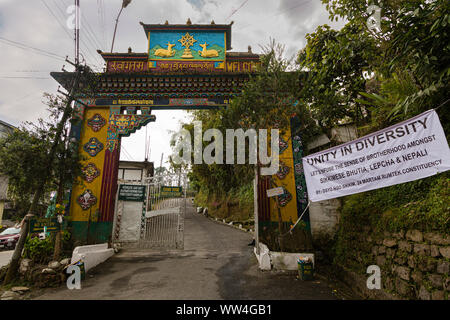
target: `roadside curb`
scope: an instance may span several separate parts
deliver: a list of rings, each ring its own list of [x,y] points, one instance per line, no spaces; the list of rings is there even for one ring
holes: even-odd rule
[[[252,229],[248,229],[237,226],[234,225],[233,221],[232,221],[228,223],[224,222],[224,219],[222,219],[222,220],[215,217],[207,216],[205,216],[205,217],[210,220],[219,224],[227,226],[235,229],[240,230],[247,233],[253,234],[254,232],[254,230]],[[198,214],[204,216],[204,215],[201,213]],[[240,222],[239,225],[241,225]]]

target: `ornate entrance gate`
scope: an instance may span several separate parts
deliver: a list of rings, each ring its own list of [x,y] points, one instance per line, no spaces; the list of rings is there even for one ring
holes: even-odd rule
[[[70,203],[71,229],[74,240],[81,242],[101,243],[115,241],[116,230],[113,226],[121,209],[115,211],[118,185],[118,167],[120,152],[121,137],[130,135],[143,126],[156,120],[152,110],[191,109],[216,109],[226,107],[232,98],[240,93],[250,74],[256,70],[259,63],[259,55],[252,53],[250,46],[247,52],[231,52],[231,24],[192,24],[189,19],[186,24],[141,24],[148,39],[148,51],[143,53],[133,53],[130,47],[127,53],[99,53],[105,61],[105,72],[97,74],[93,83],[81,82],[80,87],[89,87],[93,93],[89,95],[78,95],[75,107],[70,136],[79,142],[79,151],[86,159],[80,183],[73,185]],[[301,208],[306,206],[301,174],[301,162],[293,157],[292,150],[298,153],[293,141],[300,144],[300,137],[295,135],[290,139],[280,140],[280,149],[287,150],[281,172],[277,175],[285,186],[285,193],[281,196],[283,222],[289,225],[296,220]],[[163,233],[159,234],[153,230],[173,230],[175,224],[178,231],[182,225],[182,216],[171,213],[167,215],[157,214],[147,216],[147,211],[134,226],[140,245],[154,246],[162,242],[166,245],[170,242],[176,246],[183,246],[177,232],[176,240],[162,240]],[[148,192],[156,196],[149,198],[150,212],[178,207],[177,198],[157,200],[158,191],[161,186],[149,185]],[[275,200],[267,200],[262,229],[271,229],[278,220],[272,208]],[[66,89],[72,88],[75,72],[51,72],[52,76]],[[123,210],[120,217],[137,221],[136,216],[126,216],[128,210]],[[159,206],[163,208],[153,210]]]
[[[155,178],[155,181],[149,184],[148,207],[146,218],[145,229],[143,237],[141,240],[141,247],[146,248],[171,248],[184,249],[184,220],[186,212],[186,185],[178,187],[170,187],[166,186],[159,180]],[[177,191],[172,193],[172,189]]]
[[[152,110],[191,109],[213,109],[225,107],[234,96],[239,93],[242,87],[259,63],[259,55],[250,52],[226,52],[231,49],[231,24],[192,24],[189,19],[186,24],[141,24],[148,39],[148,52],[134,53],[130,48],[127,53],[105,53],[98,51],[106,63],[105,72],[98,74],[94,83],[80,83],[80,86],[92,88],[93,94],[76,96],[77,100],[71,130],[71,137],[79,142],[81,153],[89,159],[85,163],[85,173],[80,184],[74,184],[71,195],[70,208],[72,235],[74,239],[84,243],[88,239],[95,244],[113,240],[113,227],[115,202],[117,190],[117,175],[120,150],[121,137],[129,135],[148,123],[156,120]],[[75,74],[71,72],[52,72],[51,75],[65,88],[71,88]]]

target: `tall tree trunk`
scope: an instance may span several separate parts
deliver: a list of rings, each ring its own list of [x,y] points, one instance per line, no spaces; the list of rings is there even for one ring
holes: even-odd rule
[[[278,196],[275,196],[277,210],[278,220],[278,225],[279,233],[278,240],[280,248],[280,252],[283,252],[283,242],[282,237],[283,239],[282,232],[283,232],[282,227],[282,219],[281,210],[280,208]]]
[[[59,229],[56,234],[55,238],[55,242],[53,260],[58,261],[60,257],[61,253],[61,249],[62,229],[62,224],[58,224],[60,225]],[[64,187],[63,175],[61,174],[60,176],[57,194],[56,204],[61,204],[63,199]]]
[[[260,200],[259,198],[258,200],[258,193],[259,177],[260,173],[259,170],[259,166],[258,162],[255,166],[254,171],[255,175],[254,182],[253,188],[254,186],[254,233],[256,252],[259,256],[260,253],[259,240],[259,209],[258,204]]]

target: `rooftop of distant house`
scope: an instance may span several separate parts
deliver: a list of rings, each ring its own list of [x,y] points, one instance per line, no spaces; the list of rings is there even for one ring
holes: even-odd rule
[[[0,119],[0,125],[8,127],[12,129],[14,129],[17,127]]]

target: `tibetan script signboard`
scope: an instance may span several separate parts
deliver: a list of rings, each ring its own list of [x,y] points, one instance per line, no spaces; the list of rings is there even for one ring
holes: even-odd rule
[[[210,98],[166,98],[144,99],[113,99],[101,98],[95,100],[95,105],[100,106],[104,105],[115,106],[115,105],[122,106],[137,106],[141,107],[145,106],[150,107],[155,110],[160,109],[173,109],[177,107],[185,109],[205,108],[205,109],[218,107],[223,106],[229,103],[229,100],[223,97],[214,97]]]
[[[145,200],[146,194],[146,186],[138,185],[120,185],[119,187],[119,191],[118,200],[127,201],[142,202]]]
[[[142,73],[146,72],[167,73],[206,73],[217,72],[238,73],[255,72],[259,64],[259,61],[233,61],[227,60],[226,62],[216,61],[147,61],[141,61],[137,60],[129,61],[114,60],[110,61],[107,61],[107,73]]]
[[[224,66],[222,62],[206,61],[171,61],[155,61],[153,62],[149,62],[149,68],[154,72],[185,72],[194,73],[196,72],[201,73],[205,73],[217,71],[218,68],[220,72],[223,71]]]
[[[350,142],[307,156],[302,158],[309,198],[312,202],[330,199],[416,180],[444,172],[450,169],[450,150],[442,127],[437,114],[434,110],[430,110],[408,120]]]
[[[107,72],[121,72],[125,73],[134,72],[144,72],[148,71],[148,62],[144,61],[108,61],[107,66]]]

